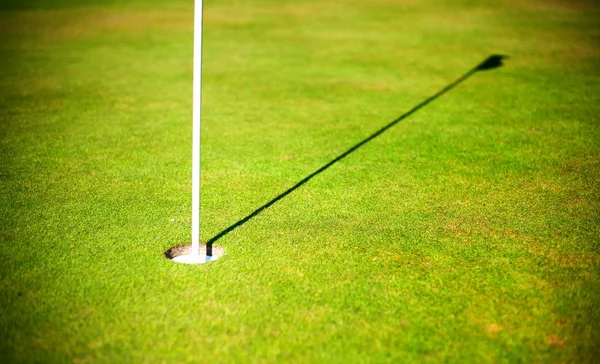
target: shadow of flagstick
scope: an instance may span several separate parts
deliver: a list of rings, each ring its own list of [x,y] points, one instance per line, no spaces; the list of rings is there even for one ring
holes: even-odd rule
[[[420,103],[404,114],[400,116],[372,134],[314,172],[310,174],[290,188],[255,210],[245,217],[220,232],[206,242],[206,254],[212,257],[212,244],[238,227],[244,224],[254,217],[304,184],[333,165],[383,133],[398,123],[449,91],[479,71],[491,70],[502,66],[502,60],[509,57],[502,55],[491,55],[478,65],[444,88]]]

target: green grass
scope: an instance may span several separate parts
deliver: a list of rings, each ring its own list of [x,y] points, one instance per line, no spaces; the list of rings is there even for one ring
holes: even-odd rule
[[[190,240],[192,2],[40,1],[4,3],[0,18],[0,362],[441,362],[597,362],[600,357],[600,69],[600,7],[589,1],[359,1],[205,0],[202,162],[202,240],[208,240],[449,83],[495,52],[512,56],[503,69],[479,73],[335,165],[217,242],[228,251],[223,259],[204,266],[180,266],[162,257],[163,250]]]

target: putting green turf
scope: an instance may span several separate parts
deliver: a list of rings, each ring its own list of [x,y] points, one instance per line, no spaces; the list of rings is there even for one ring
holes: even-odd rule
[[[163,258],[162,251],[190,239],[192,1],[103,2],[56,0],[21,2],[14,0],[0,6],[0,348],[1,362],[425,362],[595,362],[600,356],[600,70],[600,8],[591,1],[359,1],[205,0],[202,162],[202,240],[208,240],[392,120],[443,88],[494,52],[511,56],[503,68],[479,73],[342,160],[216,243],[228,251],[224,258],[204,266],[178,265]]]

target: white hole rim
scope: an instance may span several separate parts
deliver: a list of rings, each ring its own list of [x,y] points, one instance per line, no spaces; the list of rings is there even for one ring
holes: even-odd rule
[[[174,262],[184,264],[203,264],[212,262],[220,258],[225,254],[224,249],[215,245],[212,246],[212,256],[206,256],[206,244],[200,244],[199,249],[199,255],[191,255],[191,244],[183,244],[170,248],[164,252],[165,257]]]

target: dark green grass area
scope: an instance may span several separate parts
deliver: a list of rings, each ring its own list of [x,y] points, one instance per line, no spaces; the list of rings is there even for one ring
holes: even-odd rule
[[[600,7],[589,1],[339,1],[205,1],[202,180],[202,241],[206,241],[438,91],[494,53],[511,55],[505,67],[476,75],[367,144],[215,243],[228,251],[222,259],[204,266],[178,265],[162,257],[163,250],[190,240],[192,1],[72,2],[4,2],[0,18],[0,359],[4,362],[469,362],[597,362],[600,357],[600,31]]]

